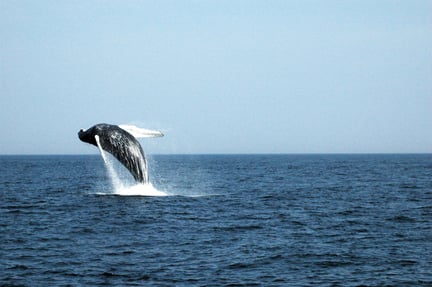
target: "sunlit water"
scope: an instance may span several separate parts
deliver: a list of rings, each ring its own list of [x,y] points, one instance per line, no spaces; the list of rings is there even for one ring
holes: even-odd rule
[[[7,286],[432,286],[432,155],[276,155],[154,156],[149,158],[151,187],[136,186],[128,172],[114,162],[113,167],[123,188],[118,189],[100,155],[90,156],[0,156],[0,285]],[[170,196],[149,196],[161,192]]]

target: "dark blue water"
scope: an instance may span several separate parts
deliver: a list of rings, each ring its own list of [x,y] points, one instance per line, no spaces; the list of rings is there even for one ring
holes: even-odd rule
[[[0,156],[0,285],[13,286],[331,286],[432,286],[432,155],[212,155],[206,156],[152,156],[150,176],[155,187],[174,195],[165,197],[121,196],[107,194],[111,187],[101,156]]]

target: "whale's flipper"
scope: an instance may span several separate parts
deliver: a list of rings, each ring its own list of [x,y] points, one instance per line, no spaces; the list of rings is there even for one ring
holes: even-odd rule
[[[149,183],[147,168],[147,162],[142,148],[140,144],[134,136],[119,126],[106,124],[98,124],[87,130],[81,130],[79,133],[79,138],[83,141],[92,144],[96,146],[100,145],[103,150],[109,152],[127,168],[133,176],[136,181],[142,183]],[[96,136],[98,136],[98,143],[96,140]]]
[[[140,138],[159,137],[163,137],[164,135],[163,133],[159,131],[155,131],[141,128],[138,127],[133,125],[119,125],[119,127],[128,132],[136,138]]]

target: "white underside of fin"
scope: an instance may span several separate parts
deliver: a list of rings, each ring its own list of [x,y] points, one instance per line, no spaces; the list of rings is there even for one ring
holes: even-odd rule
[[[140,128],[136,126],[132,125],[118,125],[120,128],[128,132],[133,136],[136,138],[143,138],[158,137],[162,137],[164,136],[162,132],[158,131],[151,130],[147,129]]]

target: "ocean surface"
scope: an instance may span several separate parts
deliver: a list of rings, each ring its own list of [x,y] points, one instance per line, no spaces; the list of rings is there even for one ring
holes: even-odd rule
[[[432,154],[420,155],[154,155],[149,157],[150,179],[155,190],[169,196],[146,196],[125,192],[115,185],[100,155],[72,156],[0,156],[0,286],[432,286]],[[127,172],[113,165],[126,191],[132,183]]]

